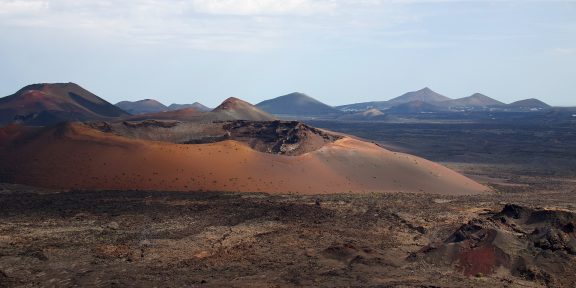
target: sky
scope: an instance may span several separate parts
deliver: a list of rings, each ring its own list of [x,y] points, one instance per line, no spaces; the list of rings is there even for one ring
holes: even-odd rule
[[[0,96],[10,95],[22,87],[33,83],[74,82],[113,103],[125,100],[156,99],[165,104],[198,102],[214,107],[228,97],[237,97],[253,103],[293,92],[302,92],[330,105],[386,100],[425,87],[452,98],[464,97],[479,92],[507,103],[526,98],[537,98],[556,106],[576,106],[576,1],[510,0],[490,1],[470,0],[103,0],[0,0]]]

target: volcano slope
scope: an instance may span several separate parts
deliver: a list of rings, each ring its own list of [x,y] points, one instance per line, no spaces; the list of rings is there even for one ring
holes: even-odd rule
[[[128,113],[115,106],[78,85],[74,83],[45,83],[29,85],[21,89],[12,95],[0,98],[0,124],[15,122],[21,122],[30,125],[48,125],[57,123],[63,121],[80,121],[100,119],[104,119],[108,120],[128,116]]]
[[[66,123],[32,132],[18,134],[1,144],[0,174],[5,182],[20,183],[44,187],[85,189],[189,191],[226,191],[313,194],[340,193],[400,192],[458,195],[490,193],[487,188],[441,165],[416,157],[386,150],[376,145],[349,137],[333,134],[295,122],[265,121],[231,121],[211,122],[205,125],[172,121],[147,120],[139,122],[97,123]],[[207,135],[206,130],[213,133],[209,137],[197,135]]]

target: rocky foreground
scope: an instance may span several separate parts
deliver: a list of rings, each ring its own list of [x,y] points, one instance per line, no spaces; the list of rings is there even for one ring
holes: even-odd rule
[[[298,196],[255,193],[207,193],[108,191],[60,191],[5,184],[0,184],[0,287],[77,286],[118,287],[282,287],[305,286],[340,287],[571,287],[576,279],[575,233],[576,193],[568,182],[546,182],[512,186],[495,195],[464,196],[392,194]]]

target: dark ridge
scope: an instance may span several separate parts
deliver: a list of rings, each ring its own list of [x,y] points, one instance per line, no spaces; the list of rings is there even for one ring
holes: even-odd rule
[[[104,115],[110,117],[118,117],[126,115],[126,112],[116,106],[103,104],[98,104],[88,100],[81,96],[73,92],[68,92],[68,94],[72,99],[88,109],[98,114]]]

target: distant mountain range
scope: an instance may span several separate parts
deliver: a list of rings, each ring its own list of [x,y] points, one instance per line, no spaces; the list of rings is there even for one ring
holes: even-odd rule
[[[378,101],[366,102],[343,105],[334,107],[345,112],[352,112],[365,111],[371,109],[378,109],[387,113],[402,113],[406,113],[463,111],[531,111],[551,108],[548,104],[536,99],[531,99],[523,100],[509,104],[506,104],[480,93],[476,93],[470,96],[456,99],[452,99],[443,95],[436,93],[427,87],[420,90],[406,93],[400,96],[387,101]]]
[[[45,126],[66,121],[92,121],[96,120],[107,121],[127,120],[131,121],[152,119],[188,121],[217,121],[240,120],[264,121],[277,120],[275,117],[242,100],[235,98],[229,98],[213,110],[197,102],[192,104],[173,104],[168,107],[154,99],[146,99],[132,102],[128,101],[123,101],[114,105],[97,96],[76,84],[72,83],[44,83],[29,85],[6,97],[0,98],[0,125],[16,122],[31,126]]]
[[[181,119],[186,122],[191,119],[209,121],[238,119],[251,120],[266,120],[277,119],[273,116],[312,117],[348,120],[370,120],[383,119],[391,115],[469,111],[527,112],[551,109],[549,105],[537,99],[528,99],[506,104],[479,93],[457,99],[451,99],[426,87],[417,91],[409,92],[387,101],[377,101],[358,103],[332,107],[305,94],[297,92],[281,96],[253,105],[237,98],[229,98],[213,110],[197,102],[190,104],[174,104],[167,106],[154,99],[147,99],[133,102],[123,101],[113,105],[74,83],[58,83],[52,84],[45,83],[26,86],[12,95],[0,98],[0,124],[19,122],[29,125],[45,125],[69,120],[76,121],[118,119],[144,119],[148,117],[163,119]]]
[[[426,87],[422,89],[417,91],[408,92],[402,95],[387,101],[378,101],[364,102],[352,104],[337,106],[336,108],[342,111],[363,111],[371,109],[375,109],[384,110],[392,107],[398,105],[408,103],[414,101],[419,101],[429,103],[437,103],[450,100],[452,99],[437,93]]]
[[[200,112],[206,112],[211,110],[211,109],[198,102],[191,104],[172,104],[169,106],[167,106],[154,99],[143,99],[145,100],[133,101],[122,101],[115,104],[118,107],[132,114],[144,114],[161,112],[178,110],[188,108],[193,108]]]
[[[232,97],[227,99],[214,109],[209,111],[200,111],[192,107],[175,110],[135,115],[125,118],[126,120],[135,121],[147,120],[151,119],[158,120],[173,120],[180,121],[203,122],[239,120],[264,121],[278,120],[275,117],[259,109],[253,105],[237,98]]]

